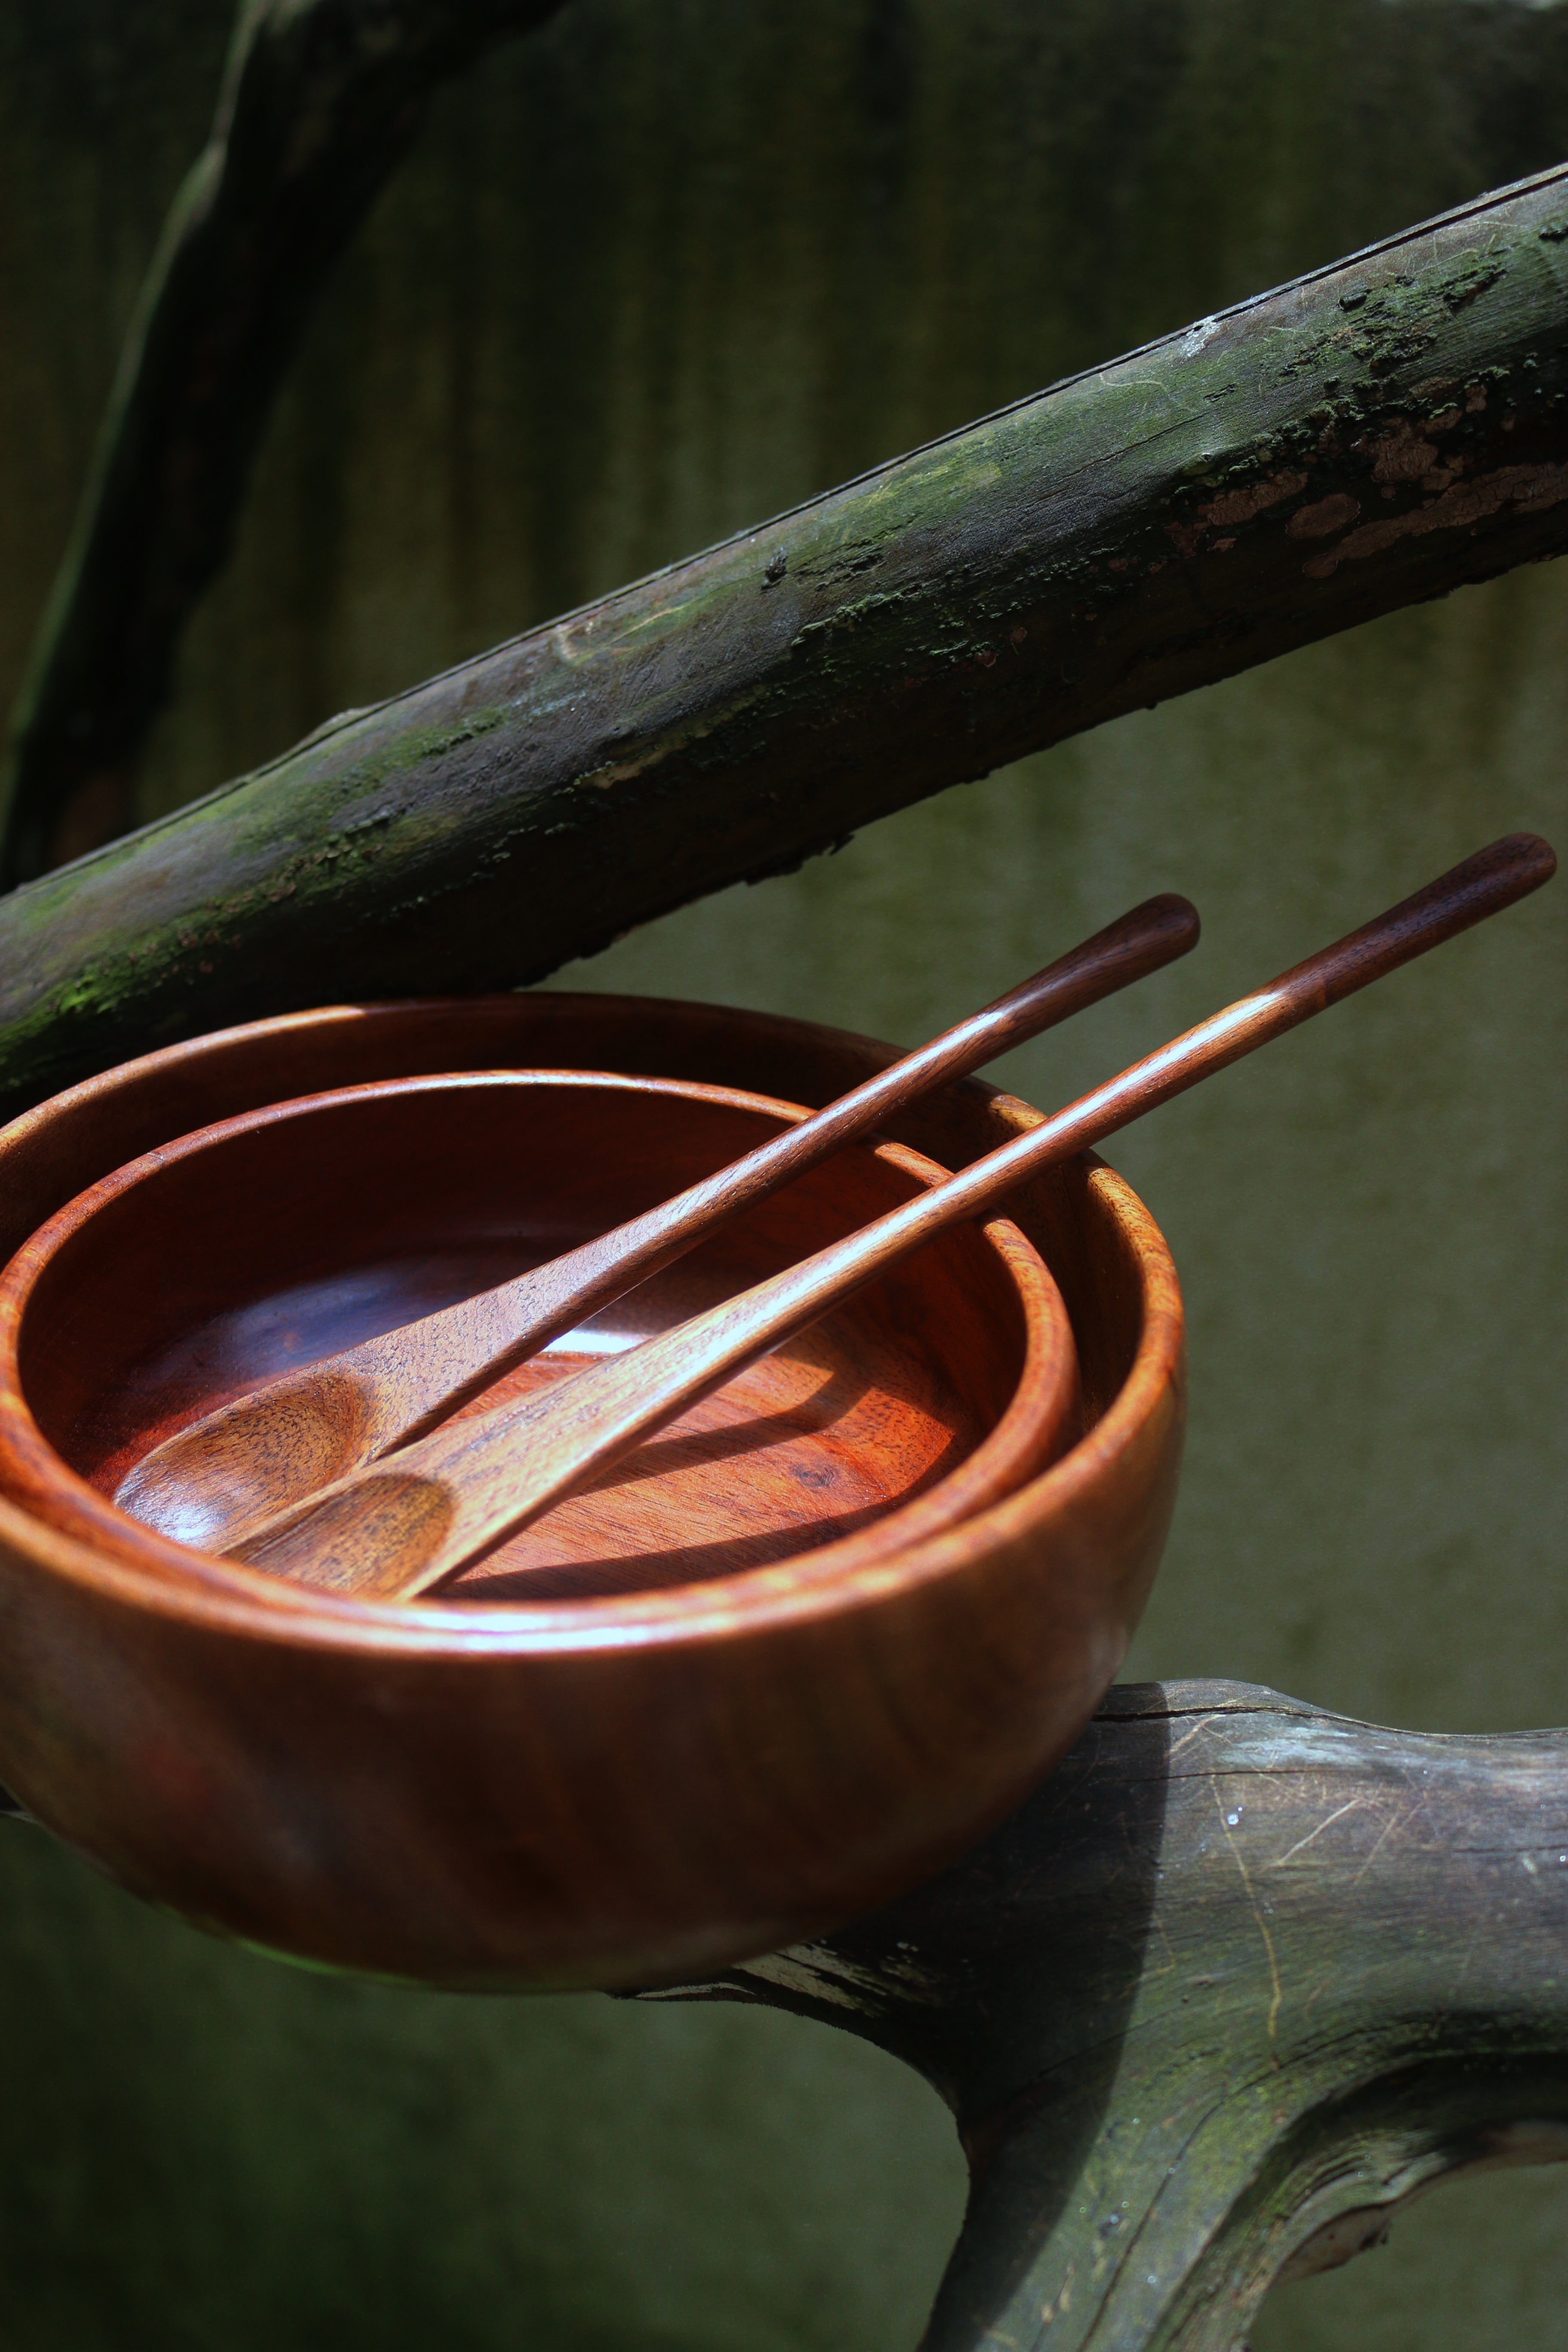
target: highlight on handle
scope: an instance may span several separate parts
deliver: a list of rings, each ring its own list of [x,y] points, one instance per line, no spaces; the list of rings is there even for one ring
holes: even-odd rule
[[[1552,847],[1538,835],[1521,833],[1501,837],[1478,851],[1378,918],[1282,975],[1272,984],[1280,991],[1304,984],[1315,973],[1322,978],[1321,1006],[1336,1003],[1380,976],[1536,891],[1553,877],[1558,863]]]
[[[1183,1033],[1067,1106],[993,1155],[998,1166],[1007,1158],[1021,1174],[1095,1146],[1124,1127],[1368,984],[1540,888],[1556,871],[1555,853],[1541,836],[1522,834],[1503,837],[1474,854],[1404,901]],[[954,1184],[984,1185],[988,1161],[979,1161],[954,1177]]]

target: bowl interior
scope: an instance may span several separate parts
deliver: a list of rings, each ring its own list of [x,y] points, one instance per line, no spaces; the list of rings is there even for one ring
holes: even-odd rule
[[[690,1083],[554,1072],[505,1072],[425,1077],[276,1108],[153,1156],[130,1181],[110,1179],[67,1217],[25,1302],[16,1343],[21,1388],[38,1429],[65,1463],[103,1495],[162,1437],[261,1381],[502,1280],[649,1207],[777,1132],[791,1107]],[[745,1373],[444,1589],[444,1600],[540,1601],[698,1583],[853,1536],[952,1475],[997,1426],[1019,1389],[1033,1309],[1011,1228],[962,1226],[929,1245]],[[904,1150],[845,1150],[500,1382],[469,1410],[520,1393],[680,1319],[856,1228],[942,1172]]]

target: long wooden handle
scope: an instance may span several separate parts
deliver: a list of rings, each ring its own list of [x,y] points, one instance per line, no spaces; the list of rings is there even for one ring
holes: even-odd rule
[[[231,1549],[280,1512],[434,1428],[506,1371],[695,1246],[727,1221],[933,1090],[1190,950],[1200,935],[1198,914],[1185,898],[1167,893],[1143,902],[1013,990],[831,1104],[653,1209],[520,1276],[268,1382],[176,1433],[132,1468],[114,1496],[120,1507],[176,1538],[217,1550]]]
[[[804,1120],[654,1208],[520,1277],[348,1353],[357,1360],[374,1349],[396,1357],[400,1436],[450,1415],[516,1364],[683,1255],[724,1223],[942,1084],[964,1075],[1190,950],[1200,935],[1199,917],[1188,899],[1166,893],[1141,904],[1020,985]],[[475,1369],[456,1387],[444,1368],[458,1332]]]
[[[417,1594],[518,1530],[770,1347],[777,1345],[948,1225],[990,1210],[1020,1181],[1087,1148],[1300,1023],[1544,884],[1556,868],[1553,852],[1538,837],[1521,834],[1493,844],[1394,908],[1187,1032],[1035,1128],[862,1229],[749,1291],[521,1403],[442,1429],[271,1524],[237,1550],[240,1558],[316,1586],[385,1598]]]

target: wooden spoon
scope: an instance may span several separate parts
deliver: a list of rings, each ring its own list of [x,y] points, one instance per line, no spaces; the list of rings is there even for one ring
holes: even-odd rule
[[[500,1543],[768,1349],[779,1344],[949,1224],[987,1212],[1021,1180],[1087,1148],[1288,1029],[1540,887],[1556,870],[1553,851],[1537,836],[1519,834],[1493,844],[1381,917],[1186,1033],[1044,1122],[845,1239],[733,1298],[521,1402],[448,1426],[344,1480],[249,1537],[236,1556],[319,1588],[384,1599],[416,1595]]]
[[[930,1091],[1187,952],[1199,938],[1199,917],[1186,898],[1169,894],[1149,899],[1008,993],[797,1125],[658,1207],[522,1276],[269,1382],[194,1422],[149,1452],[122,1480],[113,1498],[121,1508],[174,1538],[216,1550],[231,1549],[261,1524],[444,1420],[513,1366],[692,1248],[724,1223]]]

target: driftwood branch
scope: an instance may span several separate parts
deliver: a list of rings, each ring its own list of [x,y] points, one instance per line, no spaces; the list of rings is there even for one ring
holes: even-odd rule
[[[1378,1730],[1246,1685],[1215,1682],[1116,1689],[1072,1756],[997,1833],[943,1877],[852,1928],[658,1999],[737,1999],[790,2010],[862,2034],[926,2074],[953,2108],[974,2175],[969,2211],[931,2322],[926,2352],[1235,2352],[1271,2284],[1335,2264],[1382,2238],[1398,2207],[1458,2168],[1568,2158],[1568,1731],[1486,1738]]]
[[[1487,199],[1042,394],[363,714],[351,714],[253,776],[0,902],[0,1108],[8,1111],[129,1054],[205,1027],[329,1000],[521,984],[696,896],[795,864],[868,820],[1034,749],[1387,611],[1568,545],[1568,166]]]
[[[16,710],[3,791],[5,818],[0,875],[6,887],[123,829],[132,761],[165,698],[181,633],[198,596],[226,560],[250,462],[316,297],[344,246],[420,128],[437,88],[497,41],[553,15],[558,0],[243,0],[208,143],[177,194],[133,316],[77,525],[47,609]]]

